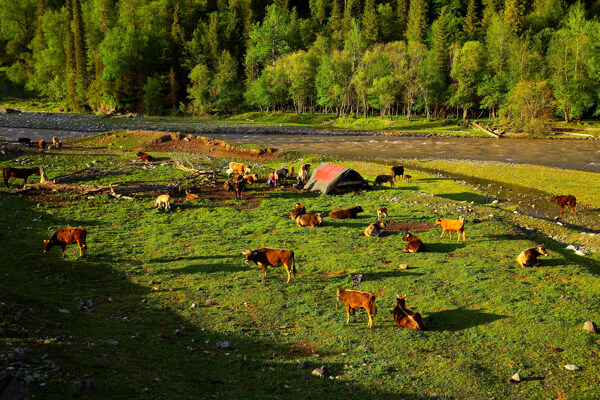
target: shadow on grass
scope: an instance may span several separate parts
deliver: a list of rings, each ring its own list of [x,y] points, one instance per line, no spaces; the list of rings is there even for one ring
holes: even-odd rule
[[[189,265],[179,268],[169,268],[161,270],[154,271],[159,274],[162,273],[176,272],[180,274],[213,273],[226,272],[233,272],[248,271],[249,267],[242,264],[229,264],[208,263],[206,264],[195,264]]]
[[[427,315],[425,322],[427,326],[427,330],[432,331],[465,330],[479,325],[488,324],[500,319],[506,318],[509,316],[482,312],[481,310],[476,310],[459,308],[452,310],[445,310],[432,313]]]
[[[449,253],[461,248],[467,246],[461,242],[455,243],[425,243],[426,252],[433,253]]]
[[[401,277],[406,276],[407,278],[411,277],[422,276],[425,274],[421,272],[414,272],[406,270],[399,270],[395,271],[388,271],[372,273],[366,273],[366,281],[373,281],[381,279]]]
[[[438,194],[435,196],[451,200],[458,201],[462,201],[473,202],[477,204],[485,204],[487,201],[485,196],[475,193],[464,192],[460,193]]]
[[[194,256],[180,257],[175,256],[173,257],[162,257],[148,260],[147,263],[163,263],[179,261],[184,260],[184,261],[195,260],[221,259],[230,259],[235,258],[230,255],[192,255]]]

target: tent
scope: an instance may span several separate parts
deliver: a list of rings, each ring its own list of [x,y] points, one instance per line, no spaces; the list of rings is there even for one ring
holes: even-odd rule
[[[324,194],[328,194],[331,192],[345,192],[355,190],[370,189],[367,181],[357,172],[351,168],[327,163],[322,163],[319,167],[314,170],[308,182],[304,185],[304,189],[307,190]]]

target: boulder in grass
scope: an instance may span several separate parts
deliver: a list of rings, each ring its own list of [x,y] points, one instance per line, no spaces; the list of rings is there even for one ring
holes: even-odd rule
[[[583,329],[593,333],[595,333],[597,332],[597,328],[595,323],[591,321],[586,321],[583,326]]]
[[[518,372],[511,377],[510,381],[513,382],[521,382],[523,378],[522,377]]]

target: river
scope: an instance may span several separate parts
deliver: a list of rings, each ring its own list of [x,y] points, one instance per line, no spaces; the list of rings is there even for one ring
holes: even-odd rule
[[[526,163],[584,171],[600,172],[600,140],[549,140],[535,139],[440,137],[349,136],[315,135],[277,135],[217,133],[202,133],[202,135],[227,141],[248,144],[258,144],[267,147],[348,158],[364,158],[375,157],[388,159],[401,158],[439,158],[510,162],[519,164]],[[20,137],[28,137],[35,141],[42,139],[50,142],[53,135],[63,140],[96,133],[90,132],[20,128],[0,128],[0,132],[6,140],[16,140]]]

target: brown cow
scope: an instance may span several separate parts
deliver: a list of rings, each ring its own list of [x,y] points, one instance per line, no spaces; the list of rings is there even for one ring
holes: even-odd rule
[[[5,187],[9,188],[8,181],[11,177],[20,179],[24,179],[23,188],[27,182],[27,179],[32,175],[40,175],[40,171],[39,167],[37,168],[16,168],[9,167],[5,168],[2,168]]]
[[[560,205],[561,209],[560,210],[560,214],[562,215],[565,205],[569,205],[571,209],[570,216],[574,211],[576,215],[577,213],[576,201],[576,197],[571,195],[566,196],[568,195],[557,196],[553,195],[550,199],[550,201],[553,201]]]
[[[242,192],[246,190],[245,181],[243,178],[238,180],[234,180],[233,185],[233,189],[235,193],[235,199],[237,199],[241,200],[242,198]]]
[[[411,175],[405,174],[403,177],[404,182],[406,183],[410,182],[409,181],[412,177]]]
[[[424,322],[420,313],[416,313],[405,307],[406,296],[402,295],[402,296],[397,295],[397,304],[394,310],[394,319],[397,325],[413,330],[424,330],[425,326]]]
[[[42,138],[38,143],[41,154],[42,153],[44,152],[46,145],[46,143]]]
[[[258,181],[258,175],[256,174],[250,174],[252,175],[247,175],[243,176],[243,180],[244,180],[246,184],[251,184]]]
[[[391,175],[378,175],[375,180],[375,185],[380,186],[385,182],[389,182],[390,183],[390,187],[395,187],[394,182],[394,177]]]
[[[317,213],[315,214],[304,214],[297,216],[296,220],[297,226],[319,227],[322,225],[323,219],[323,214],[321,213]]]
[[[347,323],[349,323],[350,317],[350,308],[352,311],[354,322],[356,322],[355,309],[365,309],[369,317],[368,327],[372,329],[373,322],[373,318],[376,314],[377,310],[375,303],[376,297],[374,293],[361,291],[347,290],[338,287],[337,292],[337,301],[341,301],[344,303],[347,313]]]
[[[395,180],[397,176],[403,177],[404,175],[404,167],[402,166],[395,166],[391,167],[391,174],[394,179]]]
[[[267,266],[277,267],[283,265],[285,266],[288,276],[287,283],[289,283],[291,276],[290,272],[292,267],[293,274],[296,275],[296,269],[294,259],[294,251],[287,249],[260,248],[255,250],[245,250],[242,254],[246,256],[246,263],[254,262],[256,264],[263,270],[263,281],[267,280],[266,279]]]
[[[249,173],[251,169],[248,165],[243,164],[234,162],[229,162],[229,167],[226,172],[228,176],[229,176],[235,173],[242,175],[242,176]]]
[[[365,236],[371,236],[376,237],[380,236],[384,229],[386,229],[386,226],[384,222],[376,222],[378,223],[373,223],[368,226],[365,230],[364,232]]]
[[[62,256],[64,259],[65,255],[66,245],[76,243],[78,244],[80,251],[80,257],[86,257],[87,246],[86,241],[87,231],[83,228],[59,228],[49,240],[44,240],[44,253],[48,252],[53,246],[62,246]]]
[[[382,218],[387,218],[388,216],[388,211],[386,207],[380,207],[382,208],[378,208],[377,212],[378,220],[382,220]]]
[[[153,161],[153,157],[149,154],[141,151],[138,151],[137,156],[140,157],[141,160],[145,162],[151,162]]]
[[[329,213],[329,217],[337,219],[355,219],[358,213],[363,211],[362,206],[358,205],[354,207],[349,209],[335,209]]]
[[[448,231],[451,240],[451,232],[457,232],[458,236],[457,240],[459,242],[462,231],[463,241],[464,244],[466,240],[465,238],[464,223],[464,218],[461,216],[458,220],[454,220],[439,218],[435,220],[435,225],[442,225],[442,233],[439,239],[441,239],[446,231]]]
[[[186,191],[186,200],[196,200],[200,198],[201,197],[197,194],[191,192],[187,190]]]
[[[406,246],[402,251],[406,253],[414,253],[423,252],[425,251],[425,247],[421,240],[416,236],[408,232],[406,232],[403,236],[403,240],[407,241],[408,242]]]
[[[288,217],[290,219],[294,219],[294,220],[299,216],[305,214],[306,214],[306,210],[305,206],[300,203],[296,203],[295,207],[290,213]]]
[[[274,171],[275,185],[276,186],[280,186],[279,182],[284,180],[288,178],[289,172],[289,168],[285,165],[281,167],[281,168]]]
[[[536,247],[523,250],[516,259],[517,263],[522,267],[539,266],[539,261],[538,263],[537,257],[540,255],[548,256],[548,253],[543,245]]]

